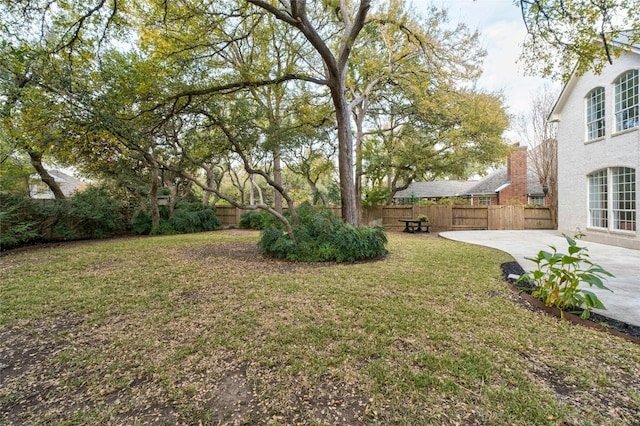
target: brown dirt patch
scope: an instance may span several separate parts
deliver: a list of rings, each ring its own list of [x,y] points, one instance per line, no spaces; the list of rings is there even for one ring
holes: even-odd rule
[[[362,396],[355,386],[328,376],[315,379],[306,375],[296,376],[289,381],[275,368],[239,360],[238,355],[232,351],[216,351],[208,354],[203,362],[185,363],[178,361],[167,375],[143,367],[137,360],[145,355],[135,354],[135,348],[115,350],[130,333],[140,333],[126,317],[115,317],[99,325],[84,322],[81,318],[65,317],[53,321],[23,322],[15,326],[0,329],[0,338],[4,344],[0,348],[0,425],[75,423],[84,424],[206,424],[219,425],[264,424],[363,424],[369,397]],[[163,341],[168,348],[179,342]],[[77,355],[85,352],[90,355],[85,357]],[[119,353],[123,358],[112,357]]]
[[[229,265],[236,263],[244,270],[254,270],[269,273],[294,274],[306,270],[335,266],[337,262],[296,262],[272,258],[265,256],[260,252],[256,243],[250,242],[236,242],[232,243],[218,243],[191,249],[182,250],[174,254],[177,259],[187,261],[197,261],[203,264],[219,264],[223,263]],[[365,263],[378,261],[382,259],[372,259],[352,263]]]

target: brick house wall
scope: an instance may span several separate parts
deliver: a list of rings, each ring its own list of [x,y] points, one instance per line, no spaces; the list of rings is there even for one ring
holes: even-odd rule
[[[524,204],[528,204],[527,171],[527,147],[520,147],[513,151],[507,160],[507,179],[512,183],[498,193],[498,204],[503,205],[512,202],[518,202]]]

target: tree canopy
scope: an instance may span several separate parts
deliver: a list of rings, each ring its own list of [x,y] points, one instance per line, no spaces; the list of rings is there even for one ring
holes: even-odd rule
[[[418,178],[453,177],[462,179],[503,158],[507,149],[500,136],[508,124],[500,97],[474,89],[484,53],[479,46],[477,34],[460,25],[448,29],[447,12],[433,7],[420,16],[410,12],[403,0],[394,0],[378,6],[368,0],[307,2],[303,0],[272,2],[258,0],[192,1],[76,1],[0,0],[0,99],[3,147],[65,165],[72,165],[92,177],[117,181],[140,202],[146,196],[157,219],[156,194],[163,188],[177,198],[181,188],[198,188],[205,200],[223,200],[236,205],[267,210],[290,226],[280,209],[284,203],[291,208],[297,201],[281,170],[297,174],[309,185],[309,197],[321,200],[319,182],[329,190],[337,170],[344,221],[358,226],[360,187],[369,183],[396,188]],[[244,192],[249,184],[249,197],[230,193],[231,186]]]
[[[524,23],[527,29],[528,35],[523,47],[523,57],[530,72],[553,77],[559,77],[566,80],[574,70],[580,75],[589,70],[599,72],[605,64],[614,60],[623,52],[629,50],[630,46],[640,44],[640,11],[637,0],[607,0],[593,1],[571,0],[516,0],[515,4],[520,6]]]

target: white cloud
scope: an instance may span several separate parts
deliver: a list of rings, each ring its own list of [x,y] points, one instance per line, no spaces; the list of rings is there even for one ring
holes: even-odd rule
[[[448,10],[451,23],[455,25],[462,20],[470,29],[479,31],[481,45],[488,52],[484,62],[484,72],[478,82],[478,87],[487,91],[502,93],[505,97],[505,103],[509,113],[515,115],[526,113],[531,109],[531,98],[535,92],[543,89],[545,85],[550,85],[550,81],[538,77],[526,76],[522,65],[518,63],[526,33],[520,10],[511,0],[441,0],[433,3],[437,6]],[[414,5],[418,13],[431,3],[423,0],[415,0]]]

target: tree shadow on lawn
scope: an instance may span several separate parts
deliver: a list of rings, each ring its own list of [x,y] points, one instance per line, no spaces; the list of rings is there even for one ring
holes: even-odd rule
[[[118,317],[96,326],[79,317],[67,316],[43,321],[26,321],[0,330],[0,422],[7,425],[37,422],[43,424],[71,420],[82,423],[149,424],[196,423],[204,419],[203,424],[263,424],[271,422],[288,424],[311,423],[360,425],[372,422],[368,409],[372,395],[365,395],[357,384],[349,383],[326,374],[314,379],[306,375],[292,377],[290,383],[284,384],[278,374],[279,365],[267,366],[240,360],[232,350],[216,354],[217,364],[209,366],[204,377],[185,370],[181,382],[164,385],[153,371],[135,371],[141,367],[129,365],[122,374],[133,377],[120,387],[114,387],[106,382],[110,366],[108,362],[93,361],[99,364],[76,365],[76,353],[84,351],[96,354],[109,351],[113,336],[122,337],[131,324],[118,324]],[[253,242],[233,242],[207,245],[196,248],[177,250],[174,255],[206,263],[237,262],[247,269],[288,274],[311,268],[327,267],[334,264],[307,264],[270,259],[261,255]],[[543,366],[532,358],[532,371],[556,391],[559,399],[571,399],[574,391],[556,369]],[[603,395],[598,404],[620,410],[620,402],[613,397],[608,400]],[[183,299],[196,301],[202,297],[198,292],[186,291],[178,294]],[[637,378],[628,377],[628,386],[638,387]],[[96,383],[105,389],[96,393]],[[274,399],[273,391],[283,392]]]

